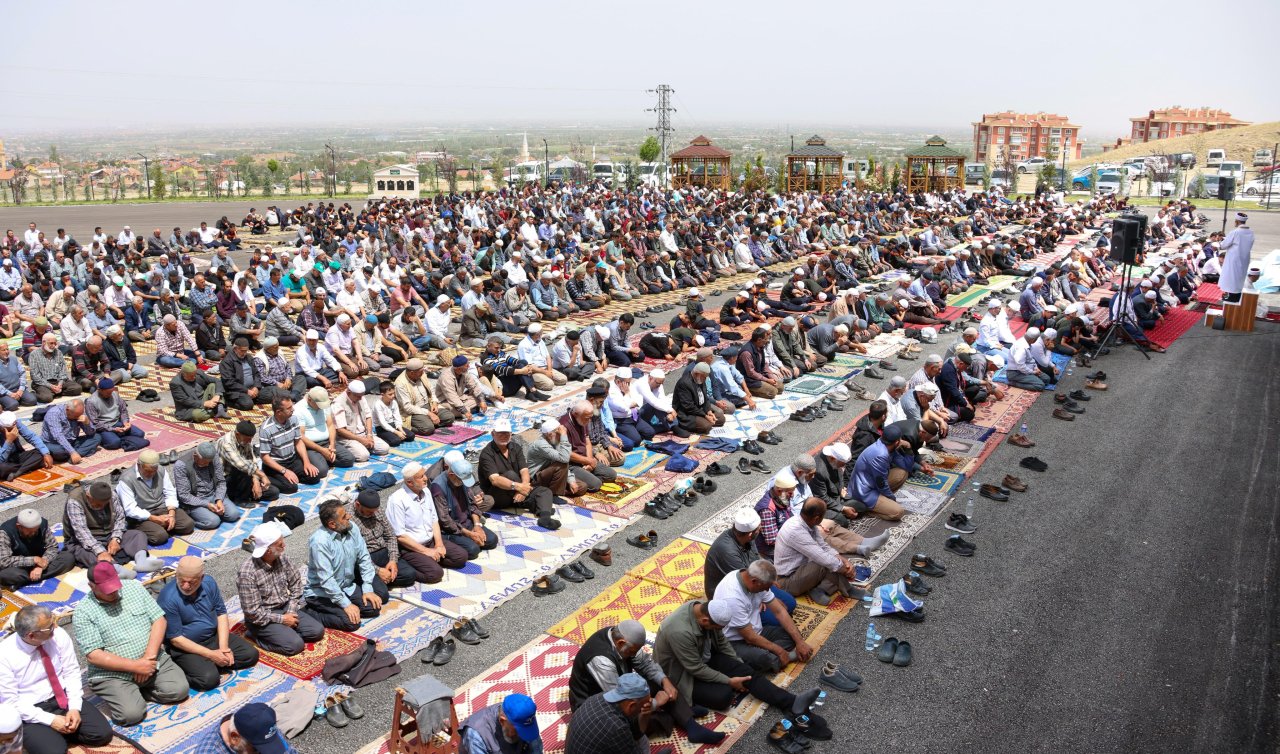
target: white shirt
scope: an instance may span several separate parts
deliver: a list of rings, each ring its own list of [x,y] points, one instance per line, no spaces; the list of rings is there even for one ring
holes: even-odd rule
[[[674,411],[672,399],[666,395],[661,384],[655,389],[650,386],[650,379],[646,376],[632,381],[632,387],[642,398],[644,403],[665,414]]]
[[[999,350],[1003,348],[1000,338],[1000,331],[996,317],[989,313],[984,315],[979,325],[979,336],[976,343],[994,350]]]
[[[218,232],[216,229],[206,227],[199,230],[199,235],[203,244],[207,244],[206,245],[216,240]]]
[[[1008,371],[1019,372],[1030,374],[1034,374],[1038,371],[1036,364],[1030,353],[1030,345],[1025,338],[1017,338],[1010,349],[1010,356],[1007,365]]]
[[[115,489],[121,500],[126,516],[131,519],[144,522],[154,514],[141,508],[137,502],[132,488],[123,481],[118,482]],[[178,508],[178,503],[175,486],[170,475],[162,470],[157,473],[161,480],[162,490],[166,508],[172,510]]]
[[[894,399],[887,390],[878,395],[878,399],[886,402],[887,406],[887,412],[885,422],[886,425],[897,421],[906,420],[906,415],[901,403],[901,399]]]
[[[345,331],[340,325],[336,324],[329,328],[324,339],[325,344],[332,352],[340,352],[348,354],[354,354],[353,342],[355,335],[354,327],[348,327]]]
[[[402,428],[400,411],[394,400],[389,404],[385,403],[380,396],[371,403],[375,422],[375,427],[392,432],[399,432]]]
[[[40,709],[35,705],[55,697],[42,660],[36,649],[15,634],[7,637],[0,644],[0,699],[3,703],[15,705],[23,721],[49,725],[55,716]],[[83,702],[83,689],[81,669],[78,663],[76,651],[70,636],[62,627],[55,627],[52,637],[43,646],[51,661],[58,679],[66,694],[70,710],[81,711]]]
[[[347,311],[353,318],[359,315],[363,307],[363,300],[359,293],[354,291],[348,291],[344,289],[336,295],[336,302],[339,307]]]
[[[434,528],[438,520],[434,501],[430,493],[424,490],[420,497],[403,485],[387,499],[387,518],[396,536],[408,536],[415,541],[428,546],[434,546]]]
[[[528,277],[522,265],[513,260],[505,263],[501,268],[507,272],[509,285],[514,287],[520,283],[528,281]]]
[[[309,254],[305,255],[300,252],[293,260],[292,267],[297,273],[299,278],[305,276],[314,266],[314,260]]]
[[[60,328],[63,343],[70,347],[77,345],[84,342],[94,334],[86,315],[78,322],[68,315],[62,322]]]
[[[758,593],[750,593],[741,584],[740,571],[733,571],[725,576],[716,587],[713,599],[727,602],[732,610],[731,616],[722,633],[731,641],[743,641],[740,629],[749,626],[758,633],[762,630],[761,615],[761,607],[775,598],[770,588]]]
[[[38,248],[40,231],[38,229],[29,229],[24,232],[24,240],[29,247],[33,249]]]
[[[737,266],[746,267],[754,267],[754,260],[749,247],[745,242],[738,242],[734,248],[734,262]]]
[[[442,338],[447,338],[449,334],[448,330],[451,320],[450,314],[448,310],[442,312],[438,307],[433,306],[426,312],[425,319],[426,328],[428,333],[436,335]]]
[[[336,372],[340,371],[340,365],[321,341],[316,343],[316,352],[312,353],[305,343],[297,352],[295,359],[295,365],[297,370],[314,379],[320,369],[327,366]]]
[[[517,353],[518,357],[531,365],[543,368],[549,366],[549,354],[545,344],[541,340],[534,342],[530,337],[526,336],[519,344],[517,348]]]
[[[643,399],[638,390],[636,384],[639,380],[632,380],[627,393],[622,392],[616,381],[610,383],[609,394],[606,401],[606,406],[615,418],[636,418],[635,413],[643,404]]]

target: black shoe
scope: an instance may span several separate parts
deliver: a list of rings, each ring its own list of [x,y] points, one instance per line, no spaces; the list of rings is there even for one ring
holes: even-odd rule
[[[481,643],[482,639],[470,626],[468,622],[464,621],[456,621],[450,632],[451,635],[463,643],[470,645],[477,645]]]
[[[364,717],[365,713],[362,707],[355,701],[353,697],[349,696],[340,703],[340,705],[343,711],[349,719],[355,720]]]
[[[324,714],[324,719],[332,726],[336,728],[344,728],[349,724],[349,720],[339,704],[335,704],[328,708]]]
[[[707,473],[712,476],[722,476],[732,474],[732,469],[718,462],[712,462],[707,469]]]
[[[649,515],[659,520],[665,520],[671,516],[665,507],[651,500],[645,504],[644,512]]]
[[[435,658],[440,652],[443,647],[444,641],[443,637],[435,637],[420,654],[420,661],[424,664],[432,664]]]
[[[581,560],[573,562],[569,567],[575,570],[585,579],[590,580],[596,577],[595,573],[584,563]],[[482,638],[488,638],[487,634],[481,634]]]
[[[889,616],[895,618],[911,623],[919,623],[925,621],[925,615],[923,606],[908,612],[898,612],[890,613]]]
[[[486,640],[490,638],[490,633],[479,624],[477,620],[468,618],[466,622],[479,638],[483,640]],[[593,574],[588,578],[594,578],[594,574]]]
[[[757,441],[770,445],[776,445],[780,444],[780,440],[776,438],[768,431],[761,431],[757,436]]]
[[[562,566],[556,570],[556,574],[561,578],[572,583],[581,583],[586,580],[576,571],[566,566]]]
[[[972,557],[976,550],[976,546],[964,540],[958,534],[948,538],[944,546],[944,548],[957,554],[963,557]]]
[[[786,754],[801,754],[805,751],[805,747],[798,743],[790,729],[783,725],[784,721],[780,721],[768,732],[767,737],[768,743]]]
[[[912,649],[910,643],[906,641],[900,641],[897,645],[892,662],[893,665],[900,667],[906,667],[910,665],[912,660]]]
[[[881,360],[878,365],[879,368],[890,371],[897,371],[897,367],[889,360]]]
[[[1078,389],[1073,391],[1069,394],[1069,398],[1076,401],[1091,401],[1091,396],[1081,390]]]
[[[453,639],[443,640],[440,650],[433,659],[433,665],[438,666],[442,666],[448,663],[454,656],[457,650],[457,645]]]
[[[698,493],[691,489],[685,489],[675,493],[674,502],[687,507],[692,507],[696,502]]]
[[[752,439],[747,439],[743,441],[741,448],[744,452],[754,455],[761,455],[765,452],[758,442]]]
[[[562,526],[561,522],[549,515],[539,516],[536,523],[541,527],[552,531],[557,530]]]
[[[651,529],[647,534],[638,534],[626,539],[627,543],[641,549],[653,549],[657,547],[658,533]]]
[[[770,469],[763,462],[758,459],[752,459],[749,463],[751,468],[759,472],[767,474],[770,473]]]
[[[828,396],[821,404],[823,408],[829,411],[841,412],[844,410],[843,405]]]
[[[903,579],[906,585],[908,593],[920,596],[926,596],[931,593],[932,588],[928,586],[917,572],[911,571]]]
[[[1069,400],[1061,407],[1066,411],[1075,414],[1084,414],[1086,410],[1073,401]]]
[[[977,530],[969,521],[968,517],[964,514],[958,513],[952,513],[949,517],[948,521],[945,525],[946,529],[963,534],[970,534]]]
[[[869,367],[864,370],[862,374],[868,378],[873,379],[880,380],[884,379],[884,374],[875,367]]]
[[[984,484],[980,486],[979,494],[983,497],[999,502],[1007,502],[1009,498],[1007,493],[1002,491],[999,487],[989,484]],[[948,524],[947,528],[951,528]],[[964,533],[971,533],[969,532],[961,532]]]
[[[531,588],[532,593],[536,596],[549,596],[562,592],[566,588],[563,582],[558,579],[553,579],[545,576],[535,581]]]
[[[922,574],[933,577],[942,577],[946,575],[946,569],[944,565],[936,561],[926,554],[918,553],[912,559],[910,567]]]
[[[749,475],[751,472],[750,460],[744,457],[740,457],[738,462],[737,469],[743,474]]]
[[[803,411],[795,412],[790,415],[790,420],[803,423],[807,423],[815,421],[815,417],[810,414]]]
[[[888,663],[893,663],[899,643],[899,640],[895,637],[890,637],[883,640],[883,643],[876,649],[876,656],[881,662]]]
[[[1020,466],[1027,469],[1039,472],[1043,472],[1048,469],[1048,465],[1044,462],[1036,457],[1027,456],[1020,461]]]
[[[537,402],[542,402],[550,400],[551,396],[547,394],[536,391],[527,391],[527,398],[532,401]]]
[[[825,719],[813,712],[795,717],[792,721],[794,729],[806,738],[815,741],[828,741],[833,738],[833,734]]]

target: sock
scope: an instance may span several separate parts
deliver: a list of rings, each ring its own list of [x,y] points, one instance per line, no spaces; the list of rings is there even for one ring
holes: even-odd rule
[[[864,538],[862,542],[856,549],[856,554],[863,557],[866,557],[879,548],[888,540],[890,532],[886,531],[875,537]]]
[[[691,719],[684,726],[690,741],[697,744],[718,744],[726,737],[727,733],[714,731],[702,725]]]

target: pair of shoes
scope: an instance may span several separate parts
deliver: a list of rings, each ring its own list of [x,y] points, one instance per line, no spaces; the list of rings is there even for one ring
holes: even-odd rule
[[[707,469],[707,473],[712,476],[722,476],[732,474],[732,469],[718,462],[712,462]]]
[[[326,700],[326,711],[324,717],[334,728],[342,728],[349,724],[350,720],[356,720],[364,717],[365,713],[362,707],[348,694],[332,694]]]
[[[558,568],[555,573],[561,578],[572,583],[581,583],[586,580],[595,579],[595,574],[586,565],[578,561],[577,561]]]
[[[450,631],[450,634],[463,643],[470,645],[478,645],[485,639],[489,637],[489,633],[475,621],[471,619],[461,619],[456,621]]]
[[[646,502],[644,510],[645,514],[660,520],[665,520],[671,517],[671,512],[656,499]]]
[[[904,360],[917,360],[917,357],[911,351],[909,347],[905,347],[897,353],[897,358]]]
[[[903,580],[909,594],[913,594],[919,596],[926,596],[932,592],[932,587],[928,586],[920,574],[915,571],[909,571]]]
[[[912,557],[911,566],[912,569],[924,575],[935,577],[944,577],[947,573],[945,565],[935,560],[928,555],[923,553],[918,553]]]
[[[976,545],[963,539],[959,534],[950,536],[944,545],[945,549],[949,550],[963,557],[972,557],[976,550]]]
[[[1061,404],[1062,409],[1075,414],[1081,414],[1085,413],[1085,409],[1079,406],[1080,405],[1070,398],[1065,396]]]
[[[1062,408],[1055,408],[1052,413],[1052,417],[1066,421],[1074,421],[1074,415]]]
[[[1048,469],[1048,465],[1044,462],[1036,457],[1029,456],[1022,459],[1019,465],[1028,469],[1039,472],[1043,472]]]
[[[1071,392],[1068,397],[1073,400],[1080,401],[1091,401],[1091,396],[1081,390],[1078,389]]]
[[[892,362],[888,360],[883,359],[879,361],[877,366],[882,369],[890,371],[897,371],[896,366]]]
[[[765,451],[757,441],[752,439],[747,439],[743,441],[741,448],[742,451],[752,455],[762,455]]]
[[[824,410],[830,411],[841,412],[844,410],[844,406],[833,398],[828,396],[829,397],[824,398],[820,405]]]
[[[1010,475],[1005,475],[1001,483],[1001,486],[1010,490],[1018,492],[1026,492],[1029,487],[1017,477]]]
[[[910,643],[906,641],[900,641],[895,637],[888,637],[877,650],[876,657],[882,662],[905,668],[910,665],[912,658],[912,649]]]
[[[1054,402],[1058,404],[1065,404],[1069,400],[1067,396],[1057,392],[1054,396]]]
[[[178,459],[178,455],[177,451],[170,451],[161,455],[160,465],[165,466],[173,465]]]
[[[674,500],[678,503],[687,507],[691,507],[696,503],[698,492],[691,487],[674,492]],[[714,487],[714,483],[707,482],[710,484]]]
[[[566,587],[563,581],[553,575],[548,575],[537,579],[532,586],[531,590],[534,595],[540,597],[553,595],[558,593],[564,591]]]
[[[767,734],[768,743],[786,754],[802,754],[812,743],[801,735],[797,735],[790,720],[785,719],[778,722]]]
[[[1014,444],[1015,446],[1027,448],[1034,446],[1036,444],[1028,437],[1021,433],[1014,433],[1009,436],[1008,441],[1010,444]]]
[[[820,671],[819,683],[843,691],[852,693],[857,691],[863,679],[860,675],[853,671],[841,668],[837,663],[827,662]]]
[[[955,512],[950,514],[948,521],[945,525],[946,529],[963,534],[970,534],[976,531],[976,527],[970,522],[969,517],[962,513]]]
[[[884,379],[884,374],[875,367],[873,365],[872,367],[867,367],[862,374],[868,378],[880,380]]]
[[[601,543],[593,547],[589,555],[592,560],[603,566],[608,567],[612,565],[612,554],[611,547],[607,544]]]
[[[654,549],[657,547],[658,535],[655,530],[651,530],[646,534],[639,534],[626,538],[627,543],[632,545],[640,549]]]
[[[715,482],[701,475],[696,477],[692,485],[692,489],[698,493],[704,495],[712,494],[716,491],[717,487]]]
[[[925,614],[923,604],[912,611],[902,612],[896,612],[888,614],[888,616],[911,623],[922,623],[925,619]]]
[[[1008,492],[999,486],[991,484],[982,484],[979,489],[979,493],[982,497],[999,502],[1007,502],[1009,498]],[[965,533],[972,533],[970,532],[962,532]]]
[[[1104,391],[1108,389],[1107,383],[1097,379],[1088,379],[1085,384],[1086,388],[1100,391]]]
[[[759,432],[756,439],[760,442],[770,445],[777,445],[781,443],[782,439],[772,432],[767,430],[763,431]]]
[[[815,421],[815,417],[805,409],[801,411],[793,412],[789,418],[790,420],[802,423],[807,423]]]
[[[440,666],[447,664],[456,653],[456,642],[452,639],[446,639],[442,635],[432,640],[420,656],[420,661],[424,664]]]

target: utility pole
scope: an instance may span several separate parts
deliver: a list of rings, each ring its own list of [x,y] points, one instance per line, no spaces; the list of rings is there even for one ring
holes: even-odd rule
[[[668,137],[674,134],[674,129],[671,125],[670,115],[677,111],[670,104],[670,98],[674,91],[669,85],[661,84],[654,90],[647,90],[651,93],[656,93],[658,97],[658,105],[645,111],[657,113],[657,125],[651,129],[657,133],[660,144],[660,168],[661,172],[660,185],[665,186],[666,182],[666,170],[668,149],[667,145]]]
[[[138,156],[144,160],[144,180],[147,190],[147,196],[149,200],[152,197],[151,188],[151,178],[149,170],[149,161],[146,155],[138,152]]]
[[[330,144],[326,143],[325,148],[329,153],[331,165],[331,169],[328,183],[329,185],[329,195],[332,199],[336,192],[336,182],[337,178],[336,169],[336,150]]]

